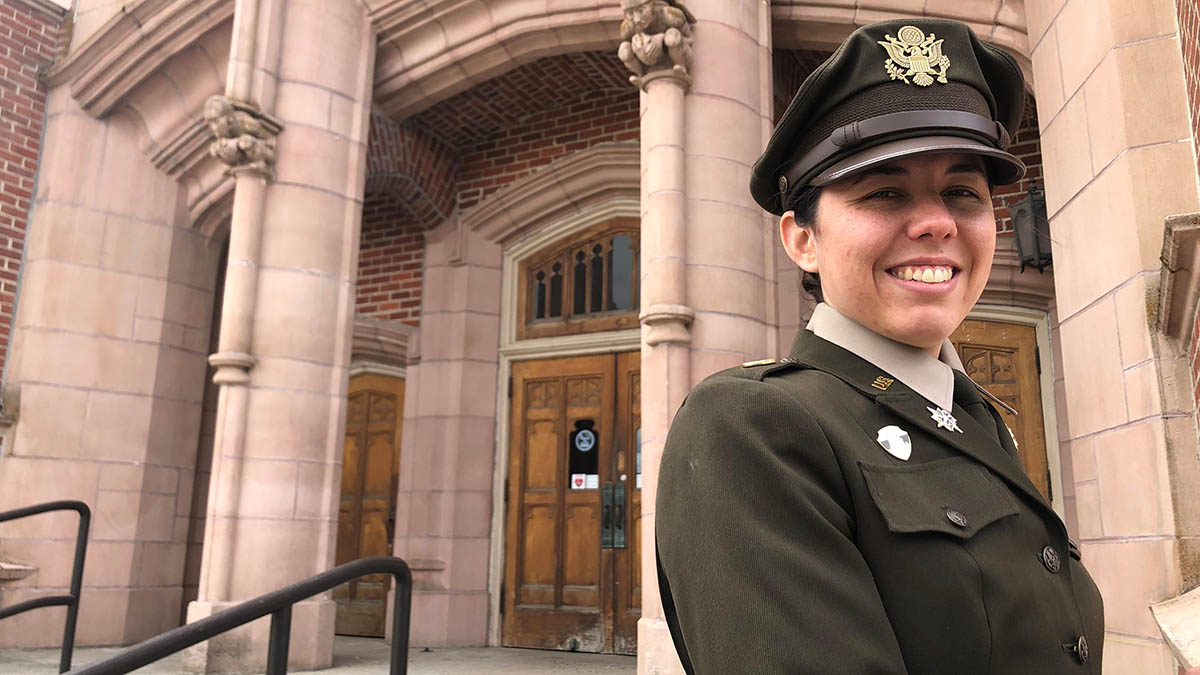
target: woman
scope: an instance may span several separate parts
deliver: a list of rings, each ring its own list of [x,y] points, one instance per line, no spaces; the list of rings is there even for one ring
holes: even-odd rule
[[[782,245],[804,273],[806,287],[822,300],[786,360],[740,367],[709,377],[693,390],[672,424],[660,470],[656,528],[662,601],[677,650],[688,673],[891,674],[937,675],[1101,673],[1102,601],[1060,519],[1024,474],[1009,430],[965,374],[947,338],[978,299],[989,276],[996,238],[990,187],[1019,181],[1025,167],[1005,150],[1021,116],[1024,83],[1013,59],[957,22],[914,18],[862,27],[803,83],[754,169],[750,190],[762,207],[779,216]]]

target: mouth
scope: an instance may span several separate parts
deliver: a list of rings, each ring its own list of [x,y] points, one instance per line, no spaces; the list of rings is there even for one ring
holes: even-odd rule
[[[911,281],[929,284],[939,284],[948,282],[962,270],[956,267],[945,265],[903,265],[887,269],[887,273],[893,277],[905,281]]]

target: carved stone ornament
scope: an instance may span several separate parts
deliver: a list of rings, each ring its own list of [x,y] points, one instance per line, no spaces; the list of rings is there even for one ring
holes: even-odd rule
[[[253,106],[221,96],[213,96],[207,100],[204,111],[204,117],[216,138],[210,145],[210,154],[228,164],[231,172],[249,171],[256,173],[269,180],[274,177],[276,138],[281,129],[280,124]]]
[[[620,0],[624,18],[620,26],[621,42],[618,51],[619,58],[634,74],[629,80],[636,86],[643,87],[646,82],[658,76],[673,76],[690,83],[688,71],[692,61],[692,26],[697,20],[679,0]]]

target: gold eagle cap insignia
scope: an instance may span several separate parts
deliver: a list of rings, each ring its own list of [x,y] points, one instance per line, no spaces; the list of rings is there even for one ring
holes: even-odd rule
[[[946,73],[950,65],[950,58],[942,53],[943,40],[937,39],[934,33],[927,35],[916,26],[904,26],[897,31],[897,36],[885,35],[885,41],[878,41],[879,45],[883,46],[889,57],[885,62],[885,68],[892,80],[900,80],[907,84],[914,84],[924,87],[932,85],[935,80],[940,83],[947,83]]]

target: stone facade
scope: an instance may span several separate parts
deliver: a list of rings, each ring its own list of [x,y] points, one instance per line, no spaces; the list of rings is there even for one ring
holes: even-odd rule
[[[686,6],[613,0],[519,1],[142,0],[124,7],[101,0],[78,0],[70,36],[39,28],[37,45],[21,45],[26,70],[64,50],[40,81],[9,65],[0,103],[45,90],[45,143],[30,156],[0,154],[0,220],[0,258],[10,261],[28,221],[12,345],[5,348],[4,409],[16,416],[0,451],[0,509],[58,498],[84,498],[96,511],[79,634],[81,644],[129,644],[333,565],[348,377],[354,372],[386,372],[406,378],[393,543],[414,568],[414,645],[500,645],[506,548],[505,494],[513,415],[505,389],[515,361],[641,350],[642,552],[652,552],[656,465],[669,422],[689,387],[716,369],[784,353],[808,314],[795,267],[778,248],[774,224],[748,197],[749,169],[799,81],[858,24],[916,12],[965,20],[1016,56],[1030,82],[1026,119],[1014,146],[1031,168],[1026,181],[995,195],[1000,251],[985,297],[986,312],[1019,316],[1039,329],[1054,498],[1107,600],[1106,671],[1168,674],[1175,666],[1147,607],[1200,584],[1194,549],[1200,512],[1186,497],[1200,487],[1196,432],[1197,286],[1190,271],[1200,228],[1184,215],[1200,211],[1196,155],[1196,5],[1190,0],[992,0],[845,2],[688,0]],[[520,265],[547,247],[612,219],[641,219],[638,318],[625,329],[548,338],[519,338]],[[4,529],[0,558],[34,565],[38,573],[0,588],[2,605],[65,587],[71,522],[50,518]],[[1035,181],[1045,185],[1055,247],[1052,270],[1018,274],[1007,208]],[[679,672],[656,593],[653,555],[641,556],[640,673]],[[295,610],[293,666],[329,664],[333,601],[319,597]],[[265,630],[254,628],[188,655],[196,670],[251,669],[262,662]],[[0,646],[51,644],[60,626],[53,611],[7,620]],[[15,58],[6,30],[31,34],[29,0],[0,0],[0,44]],[[22,103],[21,148],[38,141],[41,112]],[[0,325],[12,304],[8,261],[0,276]],[[643,6],[676,8],[642,27],[629,16]],[[665,56],[646,60],[661,37]]]

